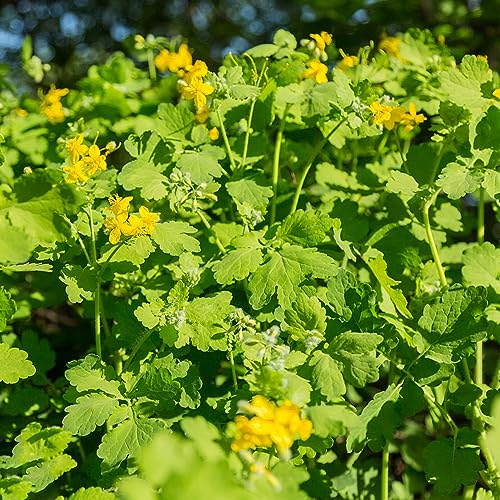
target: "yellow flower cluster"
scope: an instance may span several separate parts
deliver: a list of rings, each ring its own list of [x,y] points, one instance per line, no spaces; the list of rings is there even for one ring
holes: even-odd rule
[[[328,57],[326,51],[325,52],[326,47],[332,43],[332,35],[322,30],[319,34],[310,34],[311,40],[306,39],[301,41],[301,44],[306,46],[310,50],[311,50],[315,58],[308,62],[306,70],[302,73],[302,78],[308,78],[313,79],[318,83],[324,83],[328,81],[327,75],[328,67],[320,61],[326,61]]]
[[[417,114],[415,103],[410,103],[408,112],[401,106],[390,105],[390,103],[383,104],[378,101],[376,101],[370,104],[370,108],[373,114],[373,120],[375,124],[382,125],[389,130],[393,130],[397,123],[404,125],[405,132],[410,132],[417,125],[424,122],[427,118],[422,114]]]
[[[236,435],[231,446],[232,450],[236,452],[261,447],[267,448],[275,445],[281,456],[287,456],[294,441],[299,438],[305,440],[309,438],[312,432],[312,424],[310,420],[301,418],[299,408],[287,399],[280,407],[262,396],[257,395],[243,408],[249,413],[253,413],[254,417],[239,416],[235,417]]]
[[[396,58],[400,58],[400,54],[399,47],[401,40],[396,37],[390,37],[384,36],[380,42],[378,48],[383,51],[387,54]]]
[[[493,91],[492,95],[498,99],[500,99],[500,88],[498,88]]]
[[[192,57],[187,44],[182,43],[180,46],[178,52],[172,52],[166,49],[161,50],[154,60],[155,66],[162,72],[166,72],[167,70],[173,73],[178,72],[191,65],[192,65]]]
[[[65,88],[61,89],[57,89],[53,84],[47,93],[47,94],[43,96],[41,106],[41,111],[48,119],[52,123],[58,123],[64,121],[65,117],[64,110],[61,101],[62,97],[66,96],[69,92],[69,89]]]
[[[127,236],[150,235],[153,233],[156,224],[159,220],[159,214],[151,212],[144,206],[139,207],[139,215],[134,214],[129,215],[128,210],[133,197],[121,197],[117,195],[113,195],[108,199],[110,206],[107,210],[113,214],[107,217],[104,222],[105,227],[109,233],[109,243],[114,244],[119,242],[122,235]]]
[[[89,147],[83,143],[83,134],[79,134],[66,142],[66,148],[71,163],[65,166],[63,170],[67,173],[66,182],[70,184],[77,182],[86,182],[99,171],[104,171],[107,167],[106,158],[116,146],[112,142],[104,148],[104,152],[95,144]]]
[[[107,166],[106,160],[107,156],[115,147],[114,143],[111,143],[105,148],[103,153],[95,143],[89,147],[83,143],[85,134],[81,133],[66,142],[66,149],[69,155],[70,165],[65,166],[63,170],[67,173],[66,183],[85,182],[97,172],[106,170]]]

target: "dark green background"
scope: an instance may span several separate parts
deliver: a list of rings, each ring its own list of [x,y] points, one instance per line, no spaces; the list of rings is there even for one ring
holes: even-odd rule
[[[348,52],[354,51],[371,39],[377,41],[382,33],[394,34],[412,27],[426,27],[436,34],[443,34],[457,58],[466,53],[487,54],[492,67],[498,68],[500,59],[500,0],[258,0],[144,0],[140,2],[119,0],[3,0],[0,6],[0,58],[15,67],[23,37],[29,33],[33,38],[35,53],[54,67],[50,79],[69,86],[85,72],[90,64],[102,62],[108,53],[123,47],[123,40],[129,35],[137,33],[170,36],[181,35],[187,38],[195,51],[195,57],[204,59],[214,66],[228,50],[238,52],[258,43],[268,42],[276,29],[283,27],[293,32],[298,38],[305,37],[310,33],[326,30],[334,34],[336,44]]]

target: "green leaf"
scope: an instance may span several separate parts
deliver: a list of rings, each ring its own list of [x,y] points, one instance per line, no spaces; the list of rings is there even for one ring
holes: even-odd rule
[[[189,234],[195,234],[198,230],[186,222],[182,221],[170,221],[156,224],[155,229],[153,233],[152,238],[159,246],[163,252],[173,256],[178,256],[185,252],[200,252],[200,245],[198,241]]]
[[[291,215],[287,217],[278,230],[276,236],[287,242],[300,245],[306,247],[312,247],[317,245],[323,241],[333,222],[331,218],[327,215],[318,213],[312,210],[305,210],[299,209]]]
[[[400,314],[406,318],[412,318],[410,311],[407,308],[407,301],[402,291],[393,287],[400,283],[387,275],[387,264],[382,253],[374,248],[371,248],[366,251],[362,257],[373,273],[381,286],[388,294],[394,305]]]
[[[182,139],[187,136],[194,124],[194,116],[188,107],[176,106],[171,103],[161,103],[158,108],[158,134],[167,139]]]
[[[92,393],[80,397],[76,400],[76,404],[68,406],[65,410],[67,413],[63,420],[63,428],[73,434],[84,436],[88,435],[95,430],[97,426],[103,425],[107,419],[118,405],[118,400],[105,394],[96,393]]]
[[[460,232],[463,228],[461,217],[461,213],[456,207],[449,203],[443,203],[435,213],[434,216],[434,220],[438,226],[442,227],[441,228],[456,232]]]
[[[448,98],[451,102],[467,109],[473,114],[481,114],[485,108],[489,105],[489,100],[484,98],[482,94],[481,85],[491,80],[492,76],[492,72],[487,63],[474,56],[467,55],[463,59],[459,68],[455,68],[442,72],[439,78],[441,82],[441,89],[446,93]]]
[[[478,472],[484,469],[483,465],[476,450],[472,448],[456,448],[452,439],[442,437],[427,446],[424,452],[424,468],[427,480],[435,484],[436,493],[451,495],[460,489],[461,485],[468,486],[475,484],[477,480]]]
[[[107,380],[100,360],[98,356],[94,354],[88,354],[84,359],[72,361],[68,364],[69,368],[65,373],[65,375],[70,384],[76,388],[78,392],[93,391],[101,391],[105,393],[122,399],[122,395],[119,389],[119,383],[115,380]]]
[[[297,296],[290,309],[285,310],[284,318],[286,322],[286,330],[293,339],[298,341],[306,338],[312,335],[322,338],[326,328],[326,312],[316,296],[309,297],[305,294],[301,292]]]
[[[324,406],[310,406],[307,410],[308,415],[313,424],[313,433],[318,436],[325,438],[329,436],[335,437],[346,434],[348,429],[355,425],[357,420],[356,414],[350,409],[343,405],[326,405]]]
[[[0,381],[10,384],[15,384],[21,379],[27,378],[35,374],[35,368],[31,361],[27,359],[28,355],[26,352],[20,349],[11,347],[4,343],[0,343]]]
[[[345,332],[337,335],[330,341],[327,353],[335,360],[342,365],[342,374],[345,380],[356,387],[363,387],[368,383],[376,381],[379,377],[378,368],[380,364],[376,355],[376,346],[383,342],[383,337],[374,333],[361,333]]]
[[[0,479],[0,497],[4,500],[25,500],[28,496],[32,488],[31,484],[29,482],[25,481],[18,477],[7,477],[9,478]]]
[[[232,296],[230,292],[224,291],[210,297],[200,297],[196,298],[185,306],[186,318],[186,323],[179,330],[179,337],[176,343],[176,347],[180,347],[184,345],[189,341],[197,348],[202,351],[215,350],[227,350],[227,345],[226,334],[228,326],[225,322],[228,315],[235,309],[231,304]]]
[[[53,269],[51,264],[41,263],[32,263],[28,262],[21,264],[15,264],[0,266],[0,269],[4,271],[15,272],[52,272]]]
[[[119,464],[129,456],[134,456],[145,446],[151,441],[153,435],[160,430],[167,426],[163,420],[155,418],[138,418],[134,417],[121,422],[110,431],[105,434],[100,445],[97,450],[97,456],[103,460],[103,466],[105,470]]]
[[[84,300],[92,300],[97,284],[97,277],[95,272],[88,268],[82,268],[81,266],[68,264],[63,269],[60,279],[66,286],[66,291],[69,301],[74,304],[82,302]]]
[[[37,385],[45,385],[48,383],[48,379],[45,374],[55,366],[56,358],[55,352],[52,349],[48,340],[44,338],[40,338],[36,333],[30,330],[25,330],[22,335],[21,340],[22,347],[28,354],[29,359],[32,361],[36,369],[36,373],[31,381],[33,383]]]
[[[116,496],[112,493],[106,491],[99,487],[90,487],[88,488],[80,488],[67,499],[70,500],[116,500]]]
[[[226,157],[225,153],[223,149],[219,147],[211,145],[205,145],[198,151],[186,151],[177,159],[177,166],[182,172],[189,173],[194,183],[198,184],[211,182],[215,178],[221,177],[225,172],[219,162]]]
[[[16,305],[9,292],[2,286],[0,286],[0,332],[4,331],[6,327],[8,319],[9,321],[16,311]]]
[[[496,293],[500,295],[500,249],[495,247],[491,242],[487,242],[469,248],[464,252],[463,261],[464,265],[462,269],[462,273],[466,284],[474,286],[482,286],[487,287],[491,286]]]
[[[482,287],[477,288],[471,287],[466,289],[458,286],[446,291],[431,303],[425,305],[417,325],[423,330],[413,336],[413,340],[420,354],[424,353],[427,358],[442,363],[455,363],[464,357],[474,352],[476,342],[483,339],[486,335],[486,321],[484,317],[484,311],[486,307],[486,290]]]
[[[445,193],[452,199],[456,200],[461,198],[467,194],[476,191],[479,187],[482,180],[482,176],[480,173],[471,171],[465,165],[453,162],[444,167],[436,181],[436,185],[442,188]]]
[[[313,249],[292,245],[285,245],[279,252],[275,251],[269,253],[266,262],[262,265],[250,276],[248,288],[251,294],[249,301],[254,309],[260,309],[269,302],[276,292],[281,306],[285,308],[290,308],[302,281],[308,276],[316,278],[327,278],[333,275],[336,265],[332,258]]]
[[[484,177],[482,185],[490,197],[497,198],[500,193],[500,172],[491,169],[487,169],[483,171]]]
[[[42,428],[41,424],[37,422],[32,422],[25,427],[15,439],[17,443],[13,449],[12,454],[12,462],[8,464],[11,467],[19,467],[38,460],[49,460],[61,454],[67,447],[72,438],[71,433],[64,431],[57,427],[50,427]]]
[[[313,367],[312,374],[312,381],[314,388],[318,389],[322,395],[326,397],[327,401],[335,402],[346,392],[346,388],[342,374],[342,364],[324,352],[319,351],[315,351],[309,364]]]
[[[408,199],[415,195],[419,188],[417,181],[411,176],[405,173],[396,170],[390,172],[390,177],[386,185],[386,188],[388,192],[400,194],[404,196],[404,198]]]
[[[382,422],[389,424],[389,416],[382,413],[384,408],[397,400],[399,396],[402,386],[400,385],[391,384],[385,391],[377,393],[372,400],[369,401],[358,418],[356,423],[351,427],[351,431],[347,439],[347,449],[349,453],[353,452],[358,452],[362,450],[366,444],[370,443],[370,423],[382,415]],[[391,437],[394,427],[393,422],[394,418],[391,415],[390,435],[386,437]],[[375,450],[380,447],[380,443],[377,443]]]
[[[137,266],[142,265],[149,256],[154,251],[154,247],[149,237],[144,235],[132,238],[115,251],[115,246],[110,245],[106,245],[103,250],[105,250],[99,260],[100,263],[106,262],[109,258],[109,262],[129,262]]]
[[[50,484],[56,480],[66,472],[74,468],[79,464],[67,454],[61,454],[41,464],[28,468],[25,475],[23,477],[24,480],[32,484],[32,491],[36,493],[46,488]]]
[[[236,281],[240,281],[248,277],[250,274],[255,272],[261,264],[263,260],[262,250],[257,247],[253,247],[249,246],[233,250],[224,255],[220,261],[214,264],[213,268],[216,281],[221,284],[230,284]]]
[[[265,58],[269,57],[273,55],[278,51],[280,47],[274,44],[261,44],[253,47],[245,51],[245,54],[247,54],[254,58],[259,58],[263,57]]]
[[[119,183],[125,190],[130,191],[136,189],[140,189],[141,197],[147,200],[159,200],[168,196],[168,178],[162,174],[163,166],[157,166],[141,158],[127,163],[122,169],[118,175],[117,179]]]
[[[269,199],[272,197],[273,193],[272,189],[267,186],[260,186],[255,180],[248,178],[238,180],[226,183],[226,188],[231,197],[235,200],[236,203],[241,205],[246,203],[253,209],[258,210],[264,214],[266,210]]]

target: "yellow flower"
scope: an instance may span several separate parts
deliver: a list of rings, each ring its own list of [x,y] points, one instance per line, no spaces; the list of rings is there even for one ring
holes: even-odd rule
[[[188,83],[184,82],[180,87],[180,91],[183,97],[189,100],[193,99],[196,107],[198,109],[205,107],[207,101],[206,96],[214,92],[214,88],[209,84],[205,83],[199,78],[194,78]]]
[[[375,101],[376,102],[371,103],[370,108],[373,114],[373,119],[374,123],[378,125],[382,125],[389,130],[391,130],[395,127],[396,123],[400,122],[405,112],[404,108],[397,106],[392,106]]]
[[[357,56],[350,56],[346,55],[337,65],[336,67],[341,70],[344,71],[348,69],[352,68],[358,64],[359,60]]]
[[[492,95],[498,99],[500,99],[500,88],[498,88],[493,91]]]
[[[305,440],[309,438],[312,432],[312,424],[309,420],[301,418],[299,408],[288,400],[278,407],[263,396],[255,396],[252,401],[244,406],[245,410],[255,415],[250,419],[244,415],[235,417],[236,434],[231,446],[234,451],[246,450],[261,447],[270,447],[274,445],[282,456],[287,456],[294,441],[299,438]]]
[[[168,71],[173,72],[177,72],[182,69],[192,65],[192,57],[187,44],[181,44],[178,52],[171,52],[166,49],[162,49],[159,54],[155,57],[154,62],[157,68],[162,72]]]
[[[48,120],[52,123],[56,123],[64,121],[65,117],[63,107],[60,101],[62,97],[63,97],[69,93],[69,89],[65,88],[61,89],[57,89],[53,84],[47,93],[43,98],[41,105],[41,112],[47,116]]]
[[[321,31],[320,34],[310,34],[310,38],[312,38],[315,42],[318,49],[322,52],[325,50],[326,46],[330,45],[332,42],[332,35],[324,31]]]
[[[378,48],[383,51],[389,55],[400,58],[399,45],[401,41],[398,37],[383,37],[379,44]]]
[[[69,166],[66,166],[62,169],[68,174],[65,180],[68,183],[82,182],[82,183],[86,182],[89,178],[84,169],[84,161],[79,161]]]
[[[401,124],[405,125],[405,131],[408,132],[412,130],[416,125],[421,123],[425,121],[426,117],[422,114],[417,114],[415,105],[411,102],[409,105],[409,112],[402,115],[401,120]]]
[[[86,165],[88,173],[91,176],[95,174],[99,170],[106,170],[107,165],[106,162],[106,156],[101,154],[99,147],[95,144],[89,147],[86,155],[83,159]]]
[[[217,128],[216,127],[212,127],[214,128],[210,129],[208,134],[211,140],[215,141],[218,140],[219,136],[219,132]]]
[[[114,245],[120,241],[121,234],[128,235],[130,227],[127,221],[128,215],[126,212],[111,216],[106,218],[104,222],[105,227],[109,232],[109,242]]]
[[[117,195],[111,195],[108,199],[110,206],[108,209],[116,215],[124,213],[128,213],[129,205],[133,197],[131,196],[123,198]]]
[[[83,145],[84,134],[80,133],[75,137],[71,139],[66,142],[66,148],[70,156],[72,163],[77,162],[80,158],[82,156],[87,152],[88,148],[84,143]]]
[[[194,78],[198,78],[203,79],[207,75],[208,71],[208,67],[204,61],[200,60],[196,60],[194,64],[186,67],[186,71],[183,76],[184,81],[188,83]]]
[[[303,78],[309,78],[314,79],[318,83],[324,83],[328,81],[327,74],[329,68],[318,60],[313,60],[308,63],[307,68],[302,75]]]
[[[200,123],[204,123],[208,118],[209,114],[209,110],[207,107],[203,107],[196,110],[195,119]]]
[[[151,212],[144,206],[139,207],[139,213],[140,217],[144,230],[146,234],[152,234],[154,230],[156,224],[160,218],[159,214]]]

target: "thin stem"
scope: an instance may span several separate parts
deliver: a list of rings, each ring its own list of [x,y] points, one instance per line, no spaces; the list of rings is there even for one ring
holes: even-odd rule
[[[96,287],[94,293],[94,319],[95,339],[96,353],[102,362],[101,329],[101,304],[100,273],[97,273],[96,278]],[[96,241],[92,210],[92,206],[90,204],[87,208],[87,212],[89,220],[91,239],[91,254],[92,264],[94,271],[97,271],[97,258]]]
[[[157,76],[156,72],[156,68],[154,63],[153,52],[151,49],[148,49],[147,52],[148,67],[150,79],[153,81],[156,81]]]
[[[142,336],[139,340],[135,345],[129,357],[125,363],[123,370],[125,372],[127,371],[133,359],[144,343],[151,335],[155,330],[156,329],[152,329],[142,335]]]
[[[278,129],[276,137],[273,161],[272,181],[273,197],[271,203],[270,226],[274,223],[276,219],[277,197],[278,193],[279,171],[280,153],[283,140],[284,129],[286,124],[286,111],[285,115],[282,120]]]
[[[237,169],[229,142],[224,123],[220,114],[220,112],[218,108],[217,110],[217,114],[225,146],[227,152],[231,167],[232,171],[234,171]]]
[[[443,266],[442,265],[439,254],[432,232],[429,216],[429,210],[436,200],[440,192],[440,189],[435,191],[429,199],[424,205],[423,210],[423,216],[427,238],[436,267],[440,281],[441,285],[446,288],[447,282]]]
[[[300,176],[296,189],[290,212],[290,215],[296,211],[303,186],[306,178],[310,169],[316,158],[329,139],[335,131],[339,129],[342,124],[347,120],[345,116],[339,123],[335,125],[331,131],[319,142],[313,151],[305,167]]]
[[[479,192],[478,215],[477,241],[479,245],[484,243],[485,225],[485,214],[484,210],[485,208],[484,201],[485,189],[482,187],[480,187]]]
[[[402,166],[406,173],[409,174],[408,167],[407,169],[406,162],[406,156],[402,148],[401,143],[399,139],[399,137],[396,131],[396,129],[393,129],[395,139],[401,158],[402,162]]]
[[[389,500],[389,442],[387,441],[384,446],[382,453],[382,459],[381,480],[381,500]]]
[[[75,233],[78,241],[81,247],[87,261],[89,265],[92,265],[92,261],[90,256],[80,235],[78,231],[72,222],[65,216],[63,216],[63,219],[68,223]]]
[[[255,106],[256,105],[257,97],[254,97],[251,103],[247,125],[247,129],[245,135],[244,144],[241,163],[239,168],[242,169],[245,167],[248,152],[250,136],[252,132],[252,124]],[[259,86],[267,66],[267,60],[263,65],[259,76],[257,82],[257,86]],[[250,58],[252,62],[254,61]]]
[[[231,348],[229,351],[229,356],[231,367],[232,376],[234,389],[236,391],[238,391],[238,384],[235,366],[234,360],[234,356]]]
[[[208,220],[202,211],[198,211],[197,213],[199,216],[202,222],[205,226],[210,232],[214,238],[216,244],[219,249],[223,254],[227,253],[227,251],[213,230]]]
[[[483,187],[480,187],[479,191],[478,214],[477,241],[480,245],[484,243],[485,225],[484,199],[485,191]],[[475,381],[477,385],[481,386],[483,382],[483,342],[479,340],[476,344],[475,358],[476,362],[475,367]]]

